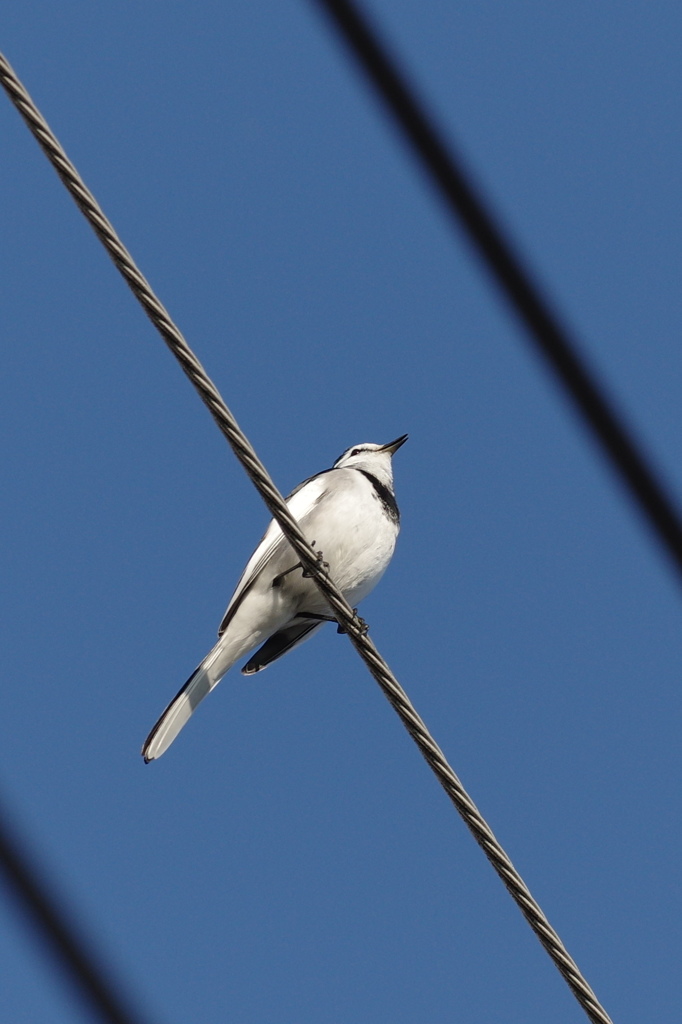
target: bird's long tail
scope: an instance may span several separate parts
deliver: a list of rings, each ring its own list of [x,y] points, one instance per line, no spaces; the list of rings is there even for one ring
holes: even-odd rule
[[[185,725],[198,705],[219,682],[226,673],[244,652],[244,644],[235,645],[228,642],[224,635],[206,656],[162,714],[152,729],[142,748],[142,754],[146,763],[160,757],[168,748]]]

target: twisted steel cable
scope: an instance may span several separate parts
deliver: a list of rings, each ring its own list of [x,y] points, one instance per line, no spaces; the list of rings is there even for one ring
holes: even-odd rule
[[[330,578],[325,566],[308,542],[259,458],[197,358],[140,271],[4,56],[0,53],[0,81],[60,177],[154,325],[194,386],[289,542],[333,610],[335,616],[382,690],[514,900],[593,1024],[612,1024],[611,1020],[497,839],[449,764],[400,684],[366,633],[366,628]]]

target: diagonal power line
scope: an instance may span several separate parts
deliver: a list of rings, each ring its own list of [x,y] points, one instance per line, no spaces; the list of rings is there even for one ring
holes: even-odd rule
[[[7,61],[0,53],[0,82],[136,297],[192,383],[304,566],[324,596],[372,675],[379,685],[463,819],[593,1024],[612,1024],[611,1020],[460,781],[392,672],[364,630],[353,610],[336,587],[290,513],[283,498],[215,387],[165,308],[156,296]]]
[[[640,450],[634,438],[579,355],[572,339],[482,200],[452,146],[447,145],[414,90],[358,4],[347,0],[314,0],[324,10],[388,109],[457,223],[463,227],[504,294],[525,327],[532,342],[560,380],[644,516],[682,576],[682,523],[676,505]]]

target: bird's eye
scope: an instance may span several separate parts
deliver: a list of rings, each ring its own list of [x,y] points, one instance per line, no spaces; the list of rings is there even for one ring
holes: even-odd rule
[[[359,455],[362,451],[362,449],[358,448],[356,448],[351,451],[351,456]]]

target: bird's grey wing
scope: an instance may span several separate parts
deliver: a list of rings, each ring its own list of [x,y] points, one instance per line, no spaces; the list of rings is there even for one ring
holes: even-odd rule
[[[318,620],[302,620],[289,625],[275,633],[263,644],[242,669],[242,674],[249,675],[260,671],[307,639],[324,624]]]
[[[276,558],[288,544],[275,520],[271,520],[264,536],[245,567],[219,627],[218,636],[222,636],[243,599],[268,564]],[[306,519],[315,508],[324,495],[327,486],[324,479],[328,470],[305,481],[294,490],[286,500],[289,510],[304,530]]]

